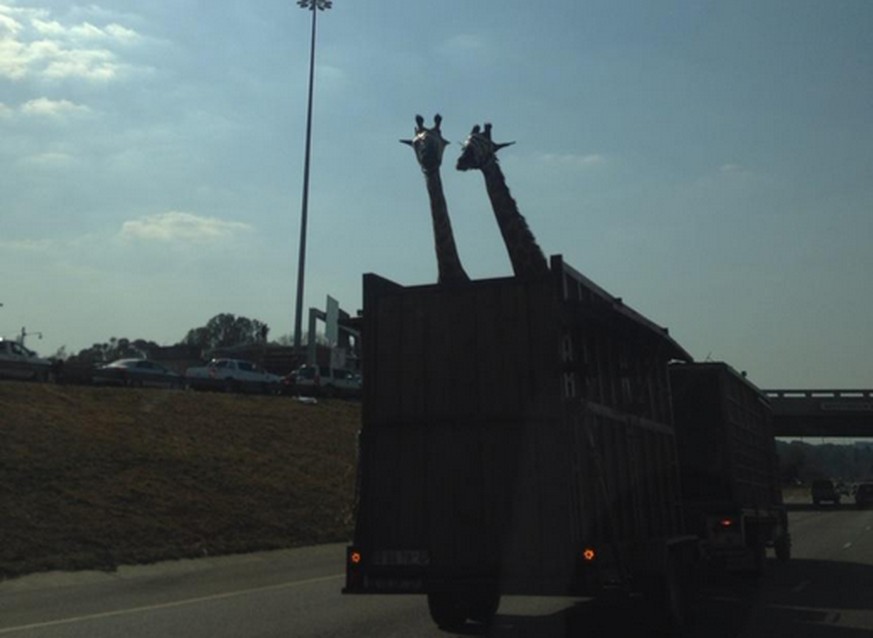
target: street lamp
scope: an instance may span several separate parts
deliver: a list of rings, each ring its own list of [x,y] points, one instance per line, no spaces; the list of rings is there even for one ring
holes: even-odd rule
[[[303,188],[298,265],[297,292],[295,313],[294,342],[295,354],[299,354],[302,343],[302,319],[306,241],[308,204],[312,113],[314,78],[316,30],[316,16],[318,12],[332,8],[332,0],[298,0],[297,5],[312,12],[308,100],[305,147]]]

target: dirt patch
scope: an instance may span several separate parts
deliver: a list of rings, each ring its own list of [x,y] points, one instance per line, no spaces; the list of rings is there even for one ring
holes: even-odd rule
[[[306,406],[287,397],[237,395],[146,389],[129,389],[0,382],[0,578],[53,569],[113,569],[118,565],[178,558],[262,550],[347,540],[350,536],[357,432],[360,426],[360,404],[336,400]]]

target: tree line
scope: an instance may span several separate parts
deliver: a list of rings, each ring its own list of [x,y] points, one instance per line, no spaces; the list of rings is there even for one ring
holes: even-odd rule
[[[873,480],[873,443],[865,444],[811,444],[801,441],[777,441],[777,452],[779,456],[781,477],[784,484],[810,484],[813,480],[825,478],[856,482]]]
[[[202,352],[233,346],[268,343],[269,328],[267,324],[258,320],[226,313],[221,313],[211,318],[205,325],[189,330],[175,346],[185,346],[198,349]],[[93,344],[90,348],[81,349],[76,355],[68,355],[64,346],[55,354],[54,359],[85,363],[107,362],[124,358],[147,358],[149,352],[162,346],[153,341],[140,338],[135,339],[111,337],[107,342]],[[286,343],[291,340],[284,336],[276,343]]]

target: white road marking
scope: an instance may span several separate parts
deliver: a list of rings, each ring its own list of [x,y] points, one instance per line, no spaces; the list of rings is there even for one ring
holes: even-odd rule
[[[848,542],[843,545],[842,549],[849,549],[852,545],[854,543],[850,542]]]
[[[804,580],[799,583],[799,584],[792,588],[792,592],[795,593],[799,593],[804,590],[807,586],[811,584],[812,581],[808,580]]]
[[[93,620],[179,607],[194,604],[219,600],[261,592],[285,589],[335,580],[343,578],[346,574],[335,574],[335,575],[320,577],[299,581],[294,581],[260,587],[180,600],[166,603],[156,604],[72,617],[62,619],[12,627],[0,628],[0,635],[62,625],[71,624]]]

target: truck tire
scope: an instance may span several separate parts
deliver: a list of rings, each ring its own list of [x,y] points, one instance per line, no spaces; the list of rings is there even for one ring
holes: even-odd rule
[[[785,562],[791,559],[791,541],[789,533],[784,533],[775,539],[774,546],[776,558],[781,562]]]
[[[645,616],[650,620],[651,635],[661,637],[681,637],[689,634],[689,601],[691,594],[691,566],[687,564],[682,555],[672,553],[668,558],[663,573],[647,578],[643,594],[646,608]]]
[[[438,627],[445,630],[456,630],[462,627],[465,623],[468,615],[467,608],[461,596],[455,592],[434,592],[428,594],[428,606],[431,617]]]
[[[482,624],[490,624],[493,620],[498,610],[500,603],[500,593],[496,592],[487,592],[476,596],[470,602],[470,610],[468,615],[469,619]]]

